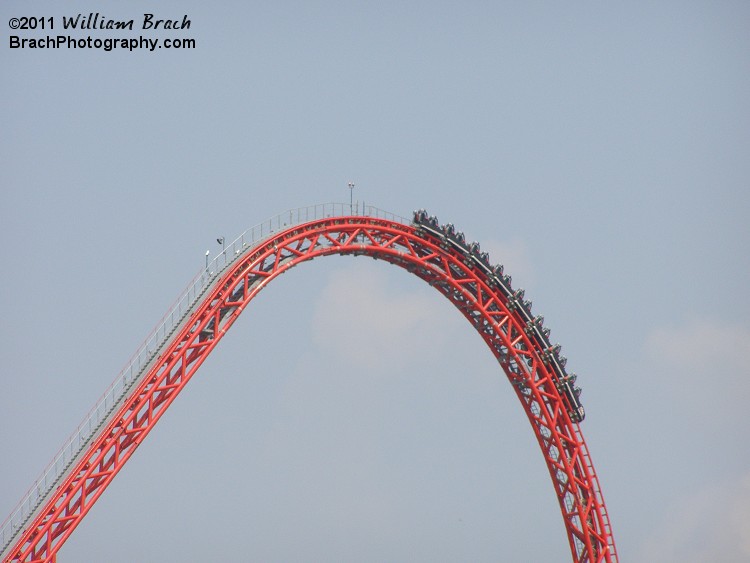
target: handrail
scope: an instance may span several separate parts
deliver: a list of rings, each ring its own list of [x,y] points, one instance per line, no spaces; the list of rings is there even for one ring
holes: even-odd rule
[[[158,352],[169,340],[176,329],[210,286],[216,281],[218,274],[246,253],[280,230],[308,222],[329,217],[360,216],[380,218],[408,225],[410,220],[375,207],[356,202],[351,204],[341,203],[327,203],[291,209],[270,218],[246,230],[201,269],[174,302],[87,415],[22,498],[0,527],[0,555],[4,553],[61,479],[65,473],[110,416],[132,386],[144,373],[146,369],[157,356]]]

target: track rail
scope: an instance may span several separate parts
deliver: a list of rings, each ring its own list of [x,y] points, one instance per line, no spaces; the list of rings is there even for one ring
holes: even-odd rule
[[[561,510],[574,562],[617,562],[614,540],[599,483],[578,423],[574,420],[549,354],[528,329],[528,323],[512,299],[494,283],[490,274],[457,247],[443,244],[417,225],[381,211],[356,216],[348,206],[339,206],[342,213],[300,222],[287,224],[249,244],[231,245],[234,254],[208,268],[186,307],[175,317],[173,309],[170,324],[141,363],[140,370],[121,384],[123,389],[56,478],[46,493],[40,493],[36,508],[31,509],[2,552],[4,563],[53,561],[58,550],[254,296],[277,276],[300,263],[320,256],[352,254],[369,256],[398,265],[429,283],[454,304],[484,339],[507,376],[528,417],[546,463]]]

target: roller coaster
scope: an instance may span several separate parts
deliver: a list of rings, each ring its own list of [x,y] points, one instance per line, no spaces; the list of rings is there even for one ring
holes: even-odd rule
[[[436,217],[418,209],[410,220],[367,205],[322,204],[287,211],[259,224],[240,235],[198,273],[0,528],[0,559],[5,563],[54,562],[59,549],[252,299],[277,276],[300,263],[328,255],[362,255],[390,262],[423,279],[449,300],[463,314],[492,351],[524,409],[547,466],[563,518],[573,562],[614,562],[618,561],[611,525],[596,473],[579,426],[585,415],[575,374],[566,372],[567,361],[557,344],[552,344],[542,316],[533,316],[523,290],[514,288],[502,265],[494,265],[476,242],[466,244],[465,236],[451,224],[441,225]]]

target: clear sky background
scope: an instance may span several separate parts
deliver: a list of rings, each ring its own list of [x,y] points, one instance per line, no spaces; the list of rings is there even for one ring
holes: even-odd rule
[[[750,229],[750,5],[746,2],[339,2],[134,2],[4,0],[0,5],[2,94],[0,109],[0,257],[5,266],[0,287],[0,519],[7,515],[203,262],[206,249],[287,208],[349,198],[347,181],[356,181],[355,198],[405,216],[421,206],[465,231],[523,286],[578,375],[588,416],[582,425],[603,489],[622,562],[737,562],[750,560],[750,369]],[[275,281],[254,301],[61,550],[60,562],[263,561],[569,561],[569,549],[549,476],[522,410],[489,350],[457,311],[430,287],[398,268],[363,258],[332,257],[303,265]],[[189,30],[143,35],[196,39],[194,51],[10,50],[8,20],[20,16],[60,17],[97,11],[109,18],[141,20],[143,12],[192,22]],[[92,33],[93,37],[139,37],[138,31]]]

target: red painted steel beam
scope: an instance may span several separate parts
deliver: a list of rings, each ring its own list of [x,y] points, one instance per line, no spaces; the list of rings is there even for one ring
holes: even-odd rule
[[[398,265],[431,284],[460,310],[491,349],[509,380],[526,413],[548,469],[561,510],[574,562],[616,562],[617,557],[611,528],[598,480],[578,423],[571,419],[565,399],[558,389],[555,373],[546,360],[546,352],[528,333],[525,321],[488,276],[462,253],[408,224],[367,217],[354,216],[330,218],[291,227],[246,252],[216,281],[185,323],[172,337],[141,382],[132,389],[108,424],[93,438],[85,452],[72,465],[61,484],[11,549],[5,563],[54,561],[55,554],[251,300],[278,275],[300,263],[321,256],[340,254],[366,255]]]

